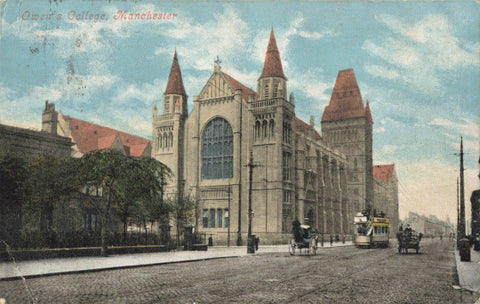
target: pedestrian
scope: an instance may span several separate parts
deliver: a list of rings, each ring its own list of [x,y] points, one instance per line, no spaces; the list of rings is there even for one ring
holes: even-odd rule
[[[333,235],[330,235],[330,246],[333,246]]]
[[[255,237],[255,250],[258,250],[259,238],[260,237]]]

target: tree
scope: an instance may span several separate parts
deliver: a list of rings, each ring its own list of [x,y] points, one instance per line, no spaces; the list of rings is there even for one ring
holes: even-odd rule
[[[97,209],[101,222],[101,233],[102,255],[107,256],[107,242],[106,237],[111,219],[111,211],[113,207],[119,208],[123,202],[123,207],[136,205],[153,199],[163,194],[164,181],[170,173],[167,167],[160,162],[150,158],[141,158],[137,159],[129,158],[118,152],[111,150],[101,150],[92,152],[85,155],[80,159],[80,165],[78,169],[79,175],[79,185],[85,185],[87,197],[91,204]],[[126,214],[128,214],[129,210],[125,208]]]
[[[18,242],[20,239],[20,233],[22,226],[21,213],[26,174],[26,165],[21,159],[7,156],[0,159],[0,240],[4,240],[11,246],[15,248],[19,245]]]
[[[28,167],[28,178],[26,179],[25,196],[25,208],[24,210],[26,214],[32,214],[34,218],[38,219],[39,230],[44,240],[50,248],[55,246],[55,233],[53,227],[53,213],[55,206],[60,200],[65,193],[65,189],[69,188],[69,180],[70,172],[65,170],[65,163],[51,156],[42,156],[31,161]]]
[[[116,193],[119,195],[118,213],[123,224],[124,243],[126,239],[127,222],[132,216],[136,217],[137,221],[141,222],[146,234],[147,242],[148,236],[146,226],[147,222],[153,223],[167,216],[170,211],[169,207],[163,200],[165,181],[171,174],[171,171],[162,163],[152,158],[146,157],[131,159],[126,165],[126,170],[125,174],[119,181],[119,186]]]
[[[176,235],[177,247],[180,242],[180,233],[182,229],[187,225],[189,221],[194,219],[195,213],[196,204],[194,200],[190,196],[186,196],[182,197],[177,196],[172,199],[168,200],[172,213],[176,228]]]

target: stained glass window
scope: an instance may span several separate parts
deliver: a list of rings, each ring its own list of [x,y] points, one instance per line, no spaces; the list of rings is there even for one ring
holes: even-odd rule
[[[202,153],[201,151],[202,159],[202,179],[216,179],[233,178],[233,135],[232,128],[226,120],[222,118],[215,118],[207,124],[202,139]]]

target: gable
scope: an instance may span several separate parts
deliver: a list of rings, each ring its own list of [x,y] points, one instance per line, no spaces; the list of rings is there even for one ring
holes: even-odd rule
[[[200,94],[200,99],[208,99],[225,97],[229,97],[233,96],[235,92],[235,88],[233,87],[222,73],[214,73],[207,82]]]

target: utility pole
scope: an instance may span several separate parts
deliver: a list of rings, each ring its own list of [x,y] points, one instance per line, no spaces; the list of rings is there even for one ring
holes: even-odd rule
[[[255,253],[255,244],[254,240],[252,236],[252,226],[251,228],[252,222],[253,213],[252,208],[252,183],[253,175],[252,177],[253,169],[254,168],[258,166],[253,163],[253,153],[254,152],[250,151],[250,157],[249,162],[246,166],[250,167],[249,168],[249,188],[248,209],[248,232],[247,249],[247,253]]]
[[[458,241],[465,236],[465,210],[464,189],[464,176],[463,155],[463,137],[461,137],[460,154],[460,215],[459,230]]]
[[[228,226],[227,243],[227,247],[230,247],[230,218],[231,214],[230,207],[231,196],[230,198],[231,192],[231,186],[229,182],[228,189],[228,213],[229,211],[228,218]]]
[[[457,250],[458,248],[460,236],[460,211],[459,186],[459,179],[457,176],[457,196],[456,194],[457,204],[456,208],[457,212],[457,231],[456,235],[457,241]]]

